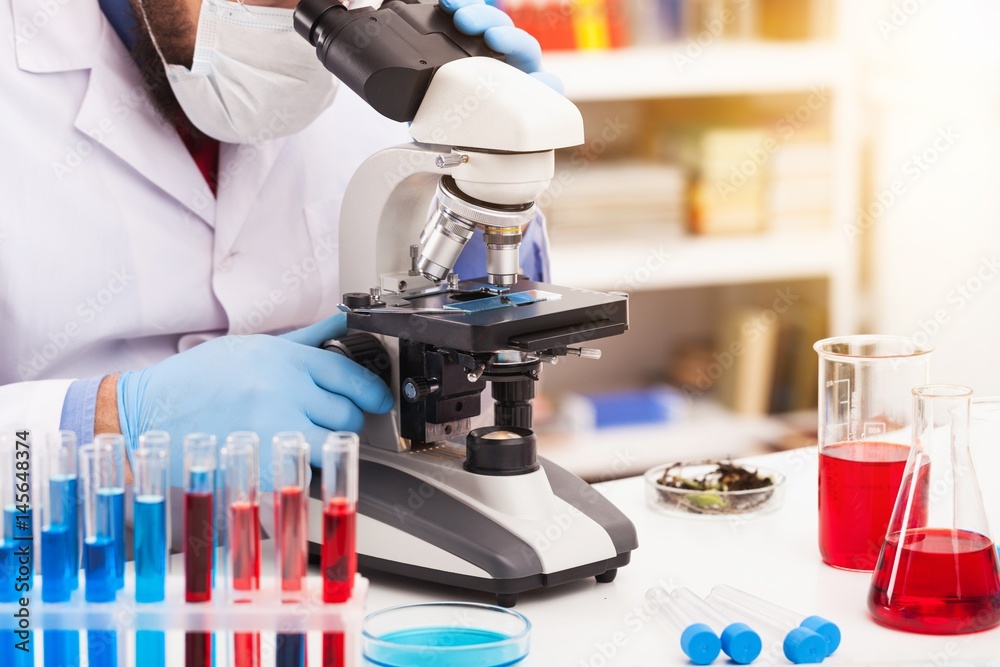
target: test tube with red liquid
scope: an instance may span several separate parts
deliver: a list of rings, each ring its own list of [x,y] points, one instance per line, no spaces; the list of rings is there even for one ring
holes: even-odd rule
[[[259,440],[255,432],[235,432],[228,436],[220,455],[225,483],[225,499],[227,511],[228,534],[226,544],[231,600],[237,603],[251,602],[253,598],[244,593],[260,589],[261,549],[259,511],[259,475],[258,458]],[[234,632],[234,667],[260,667],[260,633]]]
[[[308,559],[308,489],[311,475],[310,462],[310,446],[301,432],[280,432],[273,439],[275,506],[276,560],[283,602],[297,602],[303,593]],[[285,667],[306,667],[307,660],[305,635],[296,633],[282,633],[277,636],[276,664]]]
[[[358,472],[359,440],[356,434],[348,432],[332,432],[322,447],[323,528],[321,558],[322,586],[323,601],[327,603],[338,603],[347,601],[351,596],[357,565],[356,542],[356,509],[358,493]],[[325,633],[323,637],[323,667],[337,667],[344,664],[344,633]]]
[[[216,436],[205,434],[192,434],[185,437],[183,447],[185,488],[184,511],[185,602],[207,602],[212,598],[212,571],[214,532],[213,525],[213,497],[216,463]],[[185,638],[186,667],[208,667],[212,661],[212,634],[200,632],[188,632]]]

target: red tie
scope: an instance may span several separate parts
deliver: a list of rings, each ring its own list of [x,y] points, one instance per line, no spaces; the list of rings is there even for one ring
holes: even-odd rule
[[[178,133],[205,179],[213,194],[216,194],[219,153],[219,142],[193,129],[186,120],[174,123]]]

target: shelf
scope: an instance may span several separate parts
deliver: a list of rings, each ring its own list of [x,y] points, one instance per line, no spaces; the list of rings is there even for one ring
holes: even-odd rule
[[[821,42],[787,43],[745,42],[741,43],[711,43],[701,49],[700,55],[690,59],[685,43],[666,46],[640,47],[603,51],[548,52],[544,55],[543,66],[563,79],[568,98],[576,102],[588,102],[630,99],[784,93],[807,90],[815,86],[835,87],[843,78],[847,63],[841,52],[831,44]]]
[[[690,414],[681,421],[660,425],[613,428],[584,432],[544,432],[538,434],[538,448],[540,454],[589,481],[599,481],[639,474],[656,465],[684,459],[742,457],[769,451],[769,444],[794,431],[789,425],[774,417],[737,416],[712,403],[695,404]]]
[[[586,233],[586,242],[563,236],[555,229],[551,234],[550,256],[554,283],[599,290],[619,290],[628,292],[830,277],[848,265],[843,257],[845,245],[832,229],[796,232],[776,232],[734,236],[656,236],[648,234],[604,235],[598,230]]]

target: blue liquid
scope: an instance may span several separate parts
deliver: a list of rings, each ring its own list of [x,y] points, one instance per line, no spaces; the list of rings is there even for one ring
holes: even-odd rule
[[[13,600],[17,600],[20,594],[32,590],[34,575],[34,548],[32,536],[32,524],[33,518],[31,510],[24,514],[19,513],[15,506],[9,505],[4,507],[4,518],[5,526],[4,535],[7,544],[12,546],[14,553],[13,568],[11,576],[17,578],[20,566],[18,548],[27,545],[29,550],[27,585],[27,591],[23,591]]]
[[[77,477],[73,475],[53,476],[50,482],[50,501],[52,505],[52,516],[51,523],[67,526],[69,538],[69,559],[72,576],[70,583],[70,590],[77,590],[78,586],[80,565],[80,533],[78,515]]]
[[[416,667],[424,665],[438,667],[462,667],[473,665],[480,667],[500,667],[516,664],[527,656],[527,649],[515,643],[503,643],[511,638],[504,634],[482,629],[444,626],[401,630],[383,635],[378,639],[391,645],[365,645],[365,664],[383,667]],[[456,651],[455,647],[469,646],[468,651]],[[448,648],[440,652],[434,651],[433,647]]]
[[[45,667],[66,667],[80,664],[79,634],[77,631],[57,630],[57,631],[44,631],[44,643]]]
[[[107,488],[97,490],[97,512],[99,525],[102,520],[110,519],[111,526],[98,526],[97,534],[110,536],[114,543],[115,588],[120,590],[124,586],[125,552],[124,517],[124,489],[118,488]]]
[[[85,550],[86,572],[85,600],[89,602],[114,602],[117,589],[116,582],[115,559],[115,541],[107,537],[99,536],[92,539],[86,540],[84,546]]]
[[[70,583],[71,578],[74,573],[70,551],[71,546],[69,530],[66,526],[53,523],[48,529],[42,531],[42,560],[41,564],[42,576],[42,602],[65,602],[69,601],[72,590]]]
[[[133,504],[134,520],[134,549],[136,580],[136,602],[145,603],[164,601],[165,593],[166,559],[166,505],[163,496],[137,496]]]
[[[15,590],[17,571],[17,562],[14,554],[15,546],[12,541],[0,541],[0,602],[13,602],[18,600],[20,596]]]
[[[306,646],[305,635],[298,634],[278,633],[277,638],[275,665],[282,667],[303,667],[306,663]]]
[[[87,631],[88,648],[87,653],[88,655],[89,667],[116,667],[117,663],[117,637],[115,632],[111,631]]]
[[[14,644],[25,641],[17,636],[13,630],[2,630],[0,633],[0,664],[4,667],[33,667],[36,648],[34,645],[33,632],[29,634],[28,646],[31,651],[24,651],[16,648]]]
[[[166,663],[165,656],[165,633],[157,631],[142,630],[136,632],[136,665],[141,665],[144,667],[165,667]]]

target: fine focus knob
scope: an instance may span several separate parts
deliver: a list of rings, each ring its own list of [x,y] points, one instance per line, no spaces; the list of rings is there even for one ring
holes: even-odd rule
[[[438,390],[438,385],[435,381],[420,377],[411,377],[404,380],[401,393],[404,400],[410,403],[415,403],[423,401],[430,395]]]
[[[340,354],[368,369],[390,386],[392,377],[391,359],[380,341],[373,335],[361,332],[349,334],[340,338],[327,340],[323,344],[323,349]]]
[[[536,452],[536,439],[532,429],[510,426],[492,426],[475,429],[468,434],[466,441],[466,460],[464,466],[467,471],[477,474],[500,476],[508,476],[529,473],[539,469]]]

